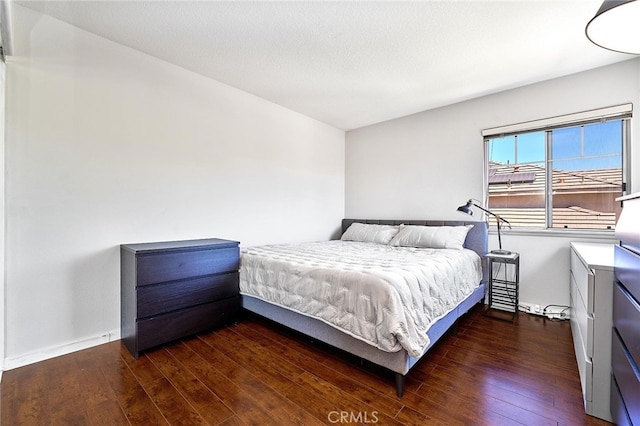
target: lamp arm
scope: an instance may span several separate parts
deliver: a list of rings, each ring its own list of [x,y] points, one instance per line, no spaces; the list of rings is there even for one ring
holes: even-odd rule
[[[472,204],[472,205],[485,212],[493,216],[497,219],[498,228],[500,228],[501,221],[509,225],[509,228],[511,228],[511,225],[509,221],[498,215],[484,208],[483,207],[472,200],[470,200]]]
[[[499,246],[499,250],[493,250],[490,252],[499,255],[509,255],[512,253],[510,251],[502,250],[501,235],[501,231],[502,223],[507,223],[511,229],[511,223],[497,214],[485,208],[480,205],[480,201],[473,199],[469,199],[465,205],[458,208],[458,210],[464,213],[469,214],[474,214],[470,208],[472,206],[473,206],[490,215],[496,217],[497,226],[497,230]]]

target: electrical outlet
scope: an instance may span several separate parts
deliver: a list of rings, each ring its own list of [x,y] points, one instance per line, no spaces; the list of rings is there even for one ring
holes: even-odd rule
[[[542,316],[552,320],[568,320],[570,317],[568,310],[568,307],[557,305],[550,305],[543,311],[541,305],[535,304],[523,303],[519,303],[519,310],[530,314]]]

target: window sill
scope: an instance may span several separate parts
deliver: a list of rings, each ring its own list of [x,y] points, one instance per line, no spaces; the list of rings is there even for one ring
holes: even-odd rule
[[[608,241],[615,240],[614,230],[594,230],[578,229],[574,230],[570,229],[501,229],[501,235],[527,236],[546,237],[573,238],[585,238],[597,240],[604,240]],[[493,235],[497,235],[497,230],[494,228],[489,229],[489,234]]]

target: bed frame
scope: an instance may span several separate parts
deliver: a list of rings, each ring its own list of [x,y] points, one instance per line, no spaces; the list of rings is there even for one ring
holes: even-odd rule
[[[342,224],[342,234],[354,222],[373,224],[398,225],[447,226],[475,225],[467,235],[464,246],[478,253],[483,260],[483,277],[479,286],[451,312],[437,321],[427,332],[430,339],[430,344],[422,355],[417,358],[411,356],[403,349],[397,352],[385,352],[346,334],[318,320],[246,295],[242,295],[242,306],[249,311],[259,315],[335,347],[393,371],[395,375],[396,394],[401,398],[403,394],[406,374],[417,362],[446,332],[457,320],[476,304],[484,299],[488,278],[488,270],[484,257],[488,250],[488,227],[486,222],[418,220],[377,220],[343,219]]]

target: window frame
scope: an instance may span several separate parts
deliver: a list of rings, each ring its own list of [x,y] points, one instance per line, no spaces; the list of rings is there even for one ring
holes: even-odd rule
[[[630,164],[631,124],[633,109],[631,103],[582,112],[487,129],[482,131],[484,149],[483,204],[488,206],[489,198],[489,140],[492,139],[540,131],[545,133],[545,151],[549,145],[550,131],[557,129],[620,120],[622,121],[622,165],[622,195],[629,194],[631,190],[629,184],[631,175]],[[525,235],[543,235],[556,234],[564,236],[576,236],[587,235],[591,237],[611,239],[615,229],[562,228],[552,227],[553,211],[553,204],[550,199],[552,190],[552,174],[548,171],[550,156],[546,151],[545,156],[545,223],[544,227],[535,228],[519,227],[511,229],[502,227],[502,232]]]

